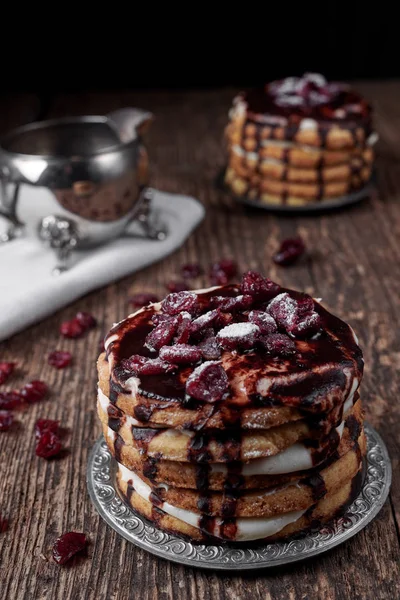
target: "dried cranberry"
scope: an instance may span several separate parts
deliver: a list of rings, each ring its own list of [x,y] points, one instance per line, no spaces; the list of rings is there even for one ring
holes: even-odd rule
[[[60,332],[64,337],[71,338],[78,338],[83,335],[85,331],[85,327],[78,321],[79,320],[75,318],[71,320],[63,322],[60,327]]]
[[[94,316],[87,312],[82,312],[82,311],[77,313],[75,317],[76,319],[83,327],[86,330],[96,327],[97,323],[97,321]]]
[[[304,294],[297,299],[290,297],[288,293],[284,293],[277,296],[270,302],[267,308],[268,312],[272,315],[279,326],[294,337],[306,337],[314,334],[321,327],[321,319],[318,313],[314,312],[314,303],[312,298],[308,295]]]
[[[152,303],[156,303],[159,301],[157,296],[155,294],[142,292],[144,293],[138,293],[132,296],[128,301],[131,304],[136,307],[143,307],[148,305]]]
[[[45,431],[49,431],[54,434],[59,435],[59,421],[47,419],[37,419],[35,426],[35,433],[36,439],[40,438],[40,437]]]
[[[3,431],[8,431],[13,423],[14,419],[14,417],[12,413],[6,410],[0,410],[0,432]]]
[[[279,289],[279,285],[269,279],[265,278],[260,274],[254,271],[248,271],[243,276],[241,284],[241,290],[243,294],[249,295],[258,300],[266,299],[271,297],[271,295]]]
[[[236,275],[238,270],[236,262],[231,259],[224,259],[219,261],[212,264],[210,270],[209,274],[211,281],[217,285],[223,285],[226,283]]]
[[[272,316],[268,313],[263,311],[258,310],[254,310],[249,313],[248,317],[249,321],[257,325],[259,328],[262,334],[268,334],[277,332],[278,328],[276,323]]]
[[[232,314],[227,312],[221,312],[214,322],[213,327],[217,327],[219,329],[226,326],[231,324],[232,323],[234,319]]]
[[[13,372],[15,368],[16,364],[15,362],[6,362],[2,361],[1,363],[0,361],[0,384],[2,384],[10,377]]]
[[[258,326],[253,323],[247,322],[241,322],[232,324],[220,330],[217,335],[217,339],[221,346],[229,350],[233,350],[239,348],[244,348],[248,349],[254,346],[255,342],[256,342],[260,332]]]
[[[229,383],[227,375],[221,365],[213,361],[207,361],[195,369],[189,377],[186,383],[186,391],[188,395],[196,399],[204,402],[213,403],[222,399],[229,389]]]
[[[189,289],[188,284],[183,281],[176,281],[172,280],[166,284],[166,288],[172,293],[177,293],[181,292],[186,291]]]
[[[214,309],[201,315],[193,321],[190,326],[191,330],[191,334],[196,334],[202,331],[210,326],[216,319],[220,317],[221,313],[219,309]]]
[[[266,336],[261,337],[260,340],[269,353],[275,356],[290,356],[296,352],[296,347],[294,341],[286,335],[278,333],[274,333]]]
[[[209,278],[212,285],[219,286],[223,286],[229,283],[229,278],[227,275],[224,271],[215,269],[211,269],[209,273]]]
[[[197,263],[190,263],[183,265],[181,268],[181,274],[184,279],[194,279],[198,277],[203,274],[203,268]]]
[[[36,455],[43,458],[50,458],[59,454],[62,449],[61,441],[58,435],[49,430],[44,430],[37,438],[36,451]]]
[[[177,367],[169,363],[158,358],[154,359],[150,359],[139,355],[134,355],[129,358],[121,361],[121,366],[123,369],[136,375],[154,375],[167,373],[172,371]]]
[[[298,260],[299,257],[304,253],[305,249],[304,243],[301,238],[289,238],[282,241],[282,242],[278,252],[273,256],[273,261],[277,264],[283,266],[287,266],[291,265]]]
[[[174,340],[174,344],[185,344],[188,342],[190,334],[191,316],[188,312],[184,312],[179,315],[179,322]]]
[[[8,392],[0,392],[0,409],[4,409],[6,410],[13,409],[19,406],[23,403],[23,399],[20,393],[15,391],[10,391]]]
[[[250,308],[253,302],[252,296],[248,295],[238,295],[240,296],[233,297],[215,296],[211,298],[211,306],[219,307],[222,311],[233,312],[241,310],[246,310]]]
[[[186,364],[195,363],[201,360],[202,356],[201,352],[197,347],[186,344],[176,344],[172,347],[166,346],[160,349],[160,358],[170,363],[181,364]]]
[[[207,361],[211,361],[219,359],[221,355],[221,349],[219,345],[212,329],[209,329],[205,337],[199,342],[198,347],[201,353],[203,358]]]
[[[176,318],[172,316],[164,313],[158,312],[157,312],[152,315],[151,320],[152,324],[156,326],[160,324],[161,323],[175,319]]]
[[[286,331],[289,331],[295,323],[297,318],[297,301],[286,292],[278,295],[268,304],[267,310],[274,319],[278,325]]]
[[[58,369],[67,367],[71,363],[72,359],[72,353],[65,351],[52,351],[48,356],[48,363],[52,366],[56,367]]]
[[[198,308],[198,299],[196,294],[192,292],[182,291],[183,292],[173,293],[169,294],[162,302],[162,310],[166,313],[170,315],[176,315],[184,311],[188,312],[189,314],[193,315],[197,312]]]
[[[8,528],[8,519],[5,518],[0,515],[0,533],[4,533]]]
[[[152,350],[158,350],[162,347],[169,344],[172,340],[177,330],[178,325],[179,321],[177,317],[175,318],[161,323],[154,328],[146,337],[145,346]]]
[[[43,399],[46,395],[48,391],[47,385],[43,381],[35,380],[28,383],[21,389],[20,393],[24,400],[29,403],[34,403],[39,401]]]
[[[98,351],[102,353],[103,352],[105,352],[105,347],[104,338],[103,338],[99,340],[98,345]]]
[[[54,561],[58,564],[63,565],[76,554],[83,551],[87,546],[88,542],[85,534],[74,532],[68,532],[57,538],[53,545],[52,552]]]

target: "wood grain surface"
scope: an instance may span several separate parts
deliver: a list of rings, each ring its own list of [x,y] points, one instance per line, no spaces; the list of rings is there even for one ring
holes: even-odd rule
[[[371,600],[400,598],[400,551],[399,542],[400,496],[399,464],[400,448],[400,332],[400,82],[358,83],[359,88],[375,106],[378,133],[377,188],[370,199],[351,208],[316,216],[280,216],[241,207],[215,188],[213,180],[224,163],[223,131],[233,90],[65,95],[53,98],[46,110],[48,116],[80,114],[102,114],[122,106],[137,106],[152,110],[156,117],[147,139],[152,163],[152,186],[166,191],[187,193],[198,198],[207,207],[206,219],[182,247],[164,260],[129,277],[87,295],[56,314],[0,344],[0,360],[17,360],[19,367],[10,384],[14,389],[31,379],[44,379],[51,387],[51,398],[17,414],[18,428],[0,435],[0,514],[9,519],[9,530],[0,535],[0,599],[9,600],[188,600],[315,600]],[[352,539],[320,557],[288,567],[248,574],[226,575],[187,568],[158,559],[120,538],[98,515],[87,494],[85,476],[88,453],[101,432],[95,412],[97,377],[95,367],[99,340],[109,327],[128,313],[128,296],[137,291],[150,291],[165,295],[165,283],[175,276],[183,262],[198,261],[205,265],[223,256],[236,258],[241,271],[256,268],[284,285],[311,292],[354,327],[364,351],[366,367],[362,390],[367,419],[385,439],[391,457],[394,474],[390,497],[376,519]],[[68,451],[64,457],[50,462],[34,456],[34,424],[38,417],[58,418],[67,431],[65,442]],[[88,556],[74,559],[69,566],[58,567],[51,558],[51,544],[58,535],[69,530],[85,531],[90,539]],[[33,96],[3,97],[0,108],[1,132],[41,115],[39,99]],[[287,269],[276,267],[270,258],[281,239],[298,233],[304,237],[309,252],[305,261]],[[80,340],[64,340],[57,334],[60,322],[73,316],[77,310],[86,310],[98,317],[98,327]],[[72,351],[74,359],[73,367],[58,371],[47,364],[46,354],[55,349]]]

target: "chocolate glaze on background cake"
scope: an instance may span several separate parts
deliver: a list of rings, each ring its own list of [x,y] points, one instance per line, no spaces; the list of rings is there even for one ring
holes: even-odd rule
[[[240,285],[221,286],[202,291],[171,294],[162,302],[149,305],[113,327],[105,339],[106,353],[98,357],[99,391],[98,410],[107,444],[119,463],[118,481],[121,491],[135,509],[156,521],[160,527],[200,540],[214,537],[236,541],[271,537],[306,528],[312,519],[332,517],[349,497],[352,482],[360,470],[364,449],[363,417],[358,390],[363,371],[362,354],[352,328],[327,311],[308,295],[283,288],[253,272],[246,273]],[[219,349],[220,356],[212,360],[199,356],[197,349],[210,347]],[[159,356],[171,360],[175,355],[176,365]]]

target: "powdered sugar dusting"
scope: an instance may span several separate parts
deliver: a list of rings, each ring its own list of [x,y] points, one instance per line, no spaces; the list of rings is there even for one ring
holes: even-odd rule
[[[285,328],[290,328],[295,322],[297,315],[297,304],[295,300],[289,296],[289,294],[285,292],[278,295],[270,302],[267,309],[268,311],[279,325]]]
[[[235,339],[239,339],[245,337],[243,336],[258,334],[259,330],[258,326],[252,323],[248,322],[241,322],[239,323],[235,323],[223,328],[217,335],[217,338],[221,337]]]

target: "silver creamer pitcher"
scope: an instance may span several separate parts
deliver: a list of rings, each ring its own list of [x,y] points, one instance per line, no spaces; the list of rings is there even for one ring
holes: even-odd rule
[[[8,230],[0,241],[7,242],[24,233],[24,216],[18,209],[19,185],[24,184],[49,188],[54,198],[54,212],[38,219],[37,228],[39,237],[57,252],[59,262],[56,271],[60,272],[66,269],[69,256],[73,249],[85,248],[101,244],[127,233],[127,226],[133,221],[139,222],[144,236],[156,240],[165,238],[165,228],[153,226],[151,208],[151,191],[149,187],[149,163],[143,137],[153,118],[152,113],[133,108],[124,108],[103,116],[88,116],[68,117],[34,122],[11,131],[0,139],[0,178],[1,184],[0,215],[10,221]]]

